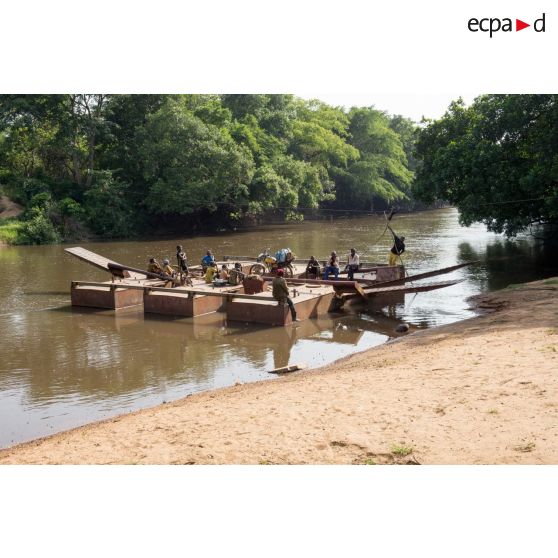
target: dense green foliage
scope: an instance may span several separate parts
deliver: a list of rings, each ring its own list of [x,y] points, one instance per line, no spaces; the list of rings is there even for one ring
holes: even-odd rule
[[[18,241],[33,243],[48,242],[94,234],[106,237],[124,237],[139,233],[222,229],[271,214],[284,219],[299,219],[320,209],[383,209],[396,200],[407,200],[415,166],[412,151],[416,127],[410,120],[369,108],[352,109],[348,112],[315,100],[309,102],[290,95],[0,95],[0,184],[11,198],[26,207],[21,226],[17,228]]]
[[[372,107],[344,110],[316,100],[308,101],[289,95],[0,95],[0,187],[26,210],[19,219],[1,223],[3,240],[12,243],[40,243],[87,236],[125,237],[143,233],[217,230],[268,217],[297,220],[321,210],[381,210],[392,204],[412,205],[417,198],[428,204],[442,200],[458,207],[462,223],[484,222],[490,230],[514,235],[533,224],[558,223],[558,97],[554,95],[484,95],[467,108],[461,101],[453,102],[444,116],[419,128],[410,119],[389,115]]]
[[[471,106],[465,107],[462,101],[453,102],[444,116],[421,130],[416,146],[416,155],[420,163],[413,192],[427,203],[440,199],[448,201],[459,209],[461,222],[468,225],[474,222],[484,222],[490,230],[512,236],[536,224],[558,224],[558,95],[485,95],[477,98]]]
[[[358,150],[358,156],[348,165],[338,170],[338,198],[343,200],[344,206],[365,207],[373,208],[374,201],[379,200],[390,203],[397,200],[405,199],[412,179],[412,174],[408,168],[408,163],[401,137],[390,125],[390,121],[381,113],[358,107],[349,113],[350,122],[348,130],[352,139],[352,143]]]

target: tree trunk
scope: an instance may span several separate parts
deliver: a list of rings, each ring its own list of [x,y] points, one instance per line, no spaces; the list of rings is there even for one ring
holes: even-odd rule
[[[83,177],[82,176],[80,162],[78,154],[78,130],[77,119],[78,117],[76,109],[77,99],[77,95],[70,95],[70,108],[72,124],[72,173],[74,181],[80,186],[82,186]]]
[[[87,175],[85,184],[86,188],[90,188],[93,178],[94,160],[95,152],[96,130],[95,124],[93,122],[93,126],[88,139],[88,156]]]

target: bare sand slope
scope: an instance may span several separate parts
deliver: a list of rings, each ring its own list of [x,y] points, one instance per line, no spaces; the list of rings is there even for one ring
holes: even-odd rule
[[[477,297],[474,303],[490,312],[473,319],[412,335],[314,371],[298,373],[276,380],[246,385],[195,395],[180,401],[87,426],[0,452],[0,463],[149,463],[153,464],[264,463],[420,463],[429,464],[558,463],[558,280],[549,280]]]
[[[4,219],[19,216],[23,211],[23,207],[9,199],[8,196],[0,195],[0,219]]]

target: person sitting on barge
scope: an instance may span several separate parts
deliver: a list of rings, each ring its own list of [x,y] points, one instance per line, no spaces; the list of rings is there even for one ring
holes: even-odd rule
[[[245,275],[242,271],[242,267],[240,263],[236,262],[233,269],[230,272],[228,282],[232,285],[237,285],[241,284],[245,276]]]
[[[163,262],[163,266],[162,273],[172,278],[172,280],[168,280],[165,284],[165,287],[170,287],[174,286],[175,282],[176,272],[170,264],[170,262],[168,259],[164,259]]]
[[[163,262],[163,267],[162,272],[167,275],[172,276],[174,276],[176,272],[170,264],[170,263],[169,259],[164,259]]]
[[[332,251],[328,264],[325,269],[323,275],[323,280],[327,280],[332,272],[336,281],[338,279],[339,271],[339,263],[337,255],[335,251]]]
[[[319,278],[320,274],[320,264],[312,254],[306,268],[306,278]]]
[[[226,264],[223,264],[221,268],[221,270],[219,274],[221,279],[222,279],[228,282],[229,278],[229,272]]]
[[[157,261],[155,258],[150,258],[149,261],[147,268],[147,272],[152,273],[159,274],[163,271],[161,266]]]
[[[211,262],[207,268],[205,275],[205,283],[209,284],[212,283],[214,279],[219,277],[219,273],[215,261]]]
[[[201,263],[203,272],[206,272],[209,267],[211,263],[215,263],[215,259],[211,251],[212,250],[207,250],[206,254],[202,259]]]

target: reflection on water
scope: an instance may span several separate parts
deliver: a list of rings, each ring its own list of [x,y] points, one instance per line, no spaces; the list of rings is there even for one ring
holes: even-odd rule
[[[426,328],[471,316],[465,298],[478,292],[556,274],[555,258],[526,237],[510,242],[479,227],[460,228],[455,210],[443,210],[395,217],[394,227],[408,238],[408,252],[403,257],[410,273],[445,267],[473,258],[481,263],[443,278],[465,278],[464,282],[443,290],[407,296],[404,303],[385,309],[383,313],[356,307],[316,320],[309,320],[288,328],[270,328],[240,323],[228,323],[220,312],[192,319],[172,319],[147,315],[137,309],[119,312],[72,309],[69,305],[69,281],[73,279],[106,280],[106,274],[64,254],[62,246],[8,248],[0,250],[4,287],[0,295],[0,447],[92,421],[186,396],[191,393],[241,382],[269,379],[268,370],[299,361],[316,367],[386,341],[400,321],[409,321],[413,328]],[[366,218],[326,223],[306,223],[203,238],[88,244],[87,248],[133,266],[142,267],[148,256],[171,256],[176,243],[183,244],[192,262],[197,260],[209,247],[217,253],[252,254],[268,246],[274,249],[287,245],[302,257],[312,254],[323,257],[333,249],[343,253],[355,246],[366,261],[385,261],[389,244],[387,235],[377,242],[384,226],[381,218]]]

